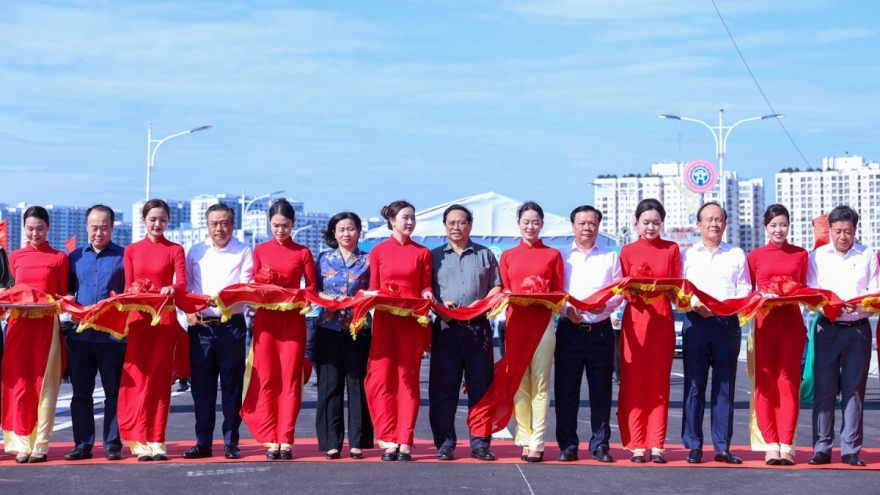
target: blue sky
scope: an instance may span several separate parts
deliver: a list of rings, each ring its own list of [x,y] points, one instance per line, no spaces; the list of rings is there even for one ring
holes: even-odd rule
[[[202,193],[246,191],[250,195],[282,189],[312,210],[334,212],[346,209],[372,214],[389,201],[405,196],[420,208],[489,190],[536,202],[561,215],[592,198],[591,182],[599,173],[645,172],[652,162],[714,157],[714,141],[704,126],[656,119],[658,113],[671,113],[717,123],[717,108],[724,107],[726,122],[772,113],[750,78],[709,0],[569,0],[225,1],[25,1],[0,2],[0,176],[5,184],[0,202],[69,205],[103,202],[125,210],[144,195],[147,122],[158,138],[204,124],[215,128],[169,141],[158,151],[152,185],[154,196],[183,199]],[[766,95],[811,166],[820,166],[822,157],[852,153],[880,161],[877,114],[880,106],[880,46],[876,22],[880,9],[874,2],[805,0],[715,0]],[[807,166],[776,121],[763,121],[739,125],[730,137],[725,168],[769,181],[780,168]]]

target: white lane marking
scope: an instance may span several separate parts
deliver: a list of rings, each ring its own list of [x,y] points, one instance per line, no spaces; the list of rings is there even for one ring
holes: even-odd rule
[[[68,428],[72,426],[72,421],[67,421],[65,422],[56,424],[53,428],[53,431],[57,431]],[[104,417],[104,413],[98,413],[94,415],[94,419],[96,420]]]
[[[508,428],[504,428],[504,429],[492,434],[492,438],[498,440],[504,440],[513,439],[513,437],[511,433]]]
[[[72,427],[72,421],[67,421],[66,422],[55,424],[52,431],[57,431]],[[172,398],[183,394],[188,392],[173,391],[171,395]],[[64,401],[66,399],[67,409],[69,409],[70,396],[65,396]],[[95,419],[103,418],[104,414],[102,413],[95,414]],[[103,401],[103,390],[101,390],[101,398]],[[62,410],[59,406],[56,410],[56,415],[58,410]],[[95,404],[99,403],[96,396]],[[59,398],[60,401],[63,398]]]
[[[70,395],[59,396],[56,403],[56,416],[60,413],[66,412],[70,410],[70,406],[73,395],[69,394]],[[102,387],[96,387],[96,388],[93,394],[93,403],[98,406],[106,398]]]
[[[268,467],[238,467],[236,468],[217,469],[209,470],[188,471],[186,475],[187,477],[210,476],[214,476],[232,474],[263,472],[267,472],[271,469]]]
[[[535,495],[535,493],[532,489],[532,488],[525,475],[518,464],[516,466],[522,476],[522,477],[526,483],[530,493],[533,495]]]

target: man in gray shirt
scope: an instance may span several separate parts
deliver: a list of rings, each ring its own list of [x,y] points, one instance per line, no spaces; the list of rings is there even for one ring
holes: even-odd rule
[[[429,377],[429,419],[440,460],[452,460],[457,439],[454,424],[463,374],[466,382],[469,408],[478,403],[493,380],[494,359],[492,327],[485,315],[465,321],[451,320],[441,317],[435,319],[432,331],[432,353]],[[501,281],[498,261],[487,247],[469,241],[473,218],[471,212],[463,206],[455,204],[446,209],[443,218],[449,242],[432,250],[433,266],[433,294],[439,303],[451,308],[467,306],[501,291]],[[477,437],[470,435],[471,457],[491,462],[496,458],[489,448],[491,437]]]

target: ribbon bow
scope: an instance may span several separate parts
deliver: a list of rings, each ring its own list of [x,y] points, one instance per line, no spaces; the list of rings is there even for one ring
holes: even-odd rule
[[[401,293],[399,285],[392,281],[390,281],[385,283],[383,287],[379,289],[379,295],[399,297]]]
[[[633,277],[644,278],[654,278],[654,274],[652,268],[647,262],[643,262],[640,266],[634,267],[632,275]]]
[[[527,293],[541,293],[549,291],[549,287],[546,281],[542,277],[538,276],[529,276],[522,282],[521,287],[521,291]]]
[[[260,284],[268,284],[280,286],[285,286],[289,283],[288,279],[269,266],[264,265],[254,276],[254,282]]]
[[[778,275],[770,278],[769,282],[763,287],[762,291],[766,293],[771,293],[780,296],[786,296],[791,295],[803,286],[789,276]]]
[[[131,285],[125,292],[130,294],[149,293],[159,293],[160,288],[155,285],[151,280],[147,279],[139,279],[134,281]]]

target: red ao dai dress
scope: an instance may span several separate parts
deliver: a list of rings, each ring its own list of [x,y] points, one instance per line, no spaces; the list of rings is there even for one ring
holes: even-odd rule
[[[282,311],[259,309],[256,314],[253,326],[252,358],[247,369],[241,415],[255,439],[269,449],[289,450],[294,442],[295,423],[302,406],[303,374],[307,336],[305,317],[298,309]],[[302,277],[306,282],[305,288],[313,290],[316,286],[315,264],[310,249],[288,238],[282,243],[272,239],[257,246],[254,251],[254,273],[258,273],[267,265],[287,280],[285,288],[300,288]]]
[[[664,449],[667,427],[670,385],[669,378],[674,357],[675,337],[672,301],[665,295],[650,303],[638,297],[627,296],[628,302],[624,311],[620,347],[620,387],[618,401],[618,419],[623,447],[628,450],[656,448]],[[681,272],[681,260],[679,247],[676,243],[657,238],[651,242],[640,237],[637,241],[626,245],[621,250],[620,258],[623,277],[635,276],[645,267],[649,267],[654,277],[680,278]]]

